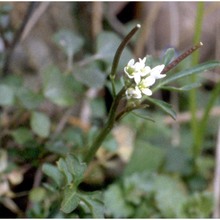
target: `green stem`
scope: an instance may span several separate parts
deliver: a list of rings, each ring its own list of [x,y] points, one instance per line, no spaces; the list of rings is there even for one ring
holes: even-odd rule
[[[106,125],[104,127],[94,141],[90,147],[85,157],[85,162],[88,163],[92,160],[100,146],[113,127],[116,119],[116,111],[118,106],[121,99],[124,95],[126,89],[124,86],[121,90],[116,97],[115,85],[114,81],[118,64],[123,50],[132,37],[138,30],[141,26],[140,24],[137,24],[123,40],[119,46],[115,54],[110,75],[111,85],[112,83],[112,89],[114,100],[111,107]]]
[[[220,89],[220,81],[219,81],[212,92],[208,102],[207,104],[201,120],[200,122],[199,131],[199,136],[197,142],[196,154],[199,155],[201,152],[201,147],[204,139],[204,135],[205,131],[209,116],[209,114],[215,102],[219,97]]]
[[[95,139],[91,146],[90,146],[89,150],[86,155],[85,158],[85,162],[88,163],[92,160],[96,153],[99,148],[104,140],[111,130],[113,128],[115,120],[115,116],[117,108],[121,99],[124,95],[126,89],[127,88],[123,87],[114,100],[110,110],[108,120],[105,126],[98,135]]]
[[[116,72],[120,58],[121,55],[123,50],[127,44],[133,36],[139,29],[142,26],[139,24],[137,24],[128,34],[123,40],[119,46],[116,52],[113,60],[112,67],[110,75],[110,78],[112,86],[113,97],[117,96],[116,95],[115,86],[114,80],[116,75]]]
[[[199,132],[198,121],[196,117],[197,106],[197,102],[196,98],[197,96],[196,89],[192,89],[190,92],[189,97],[189,102],[190,110],[192,115],[191,126],[194,142],[193,147],[193,154],[194,162],[195,162],[198,156],[198,134]],[[199,42],[201,37],[202,27],[202,23],[204,11],[204,4],[203,2],[199,2],[197,6],[197,14],[195,23],[195,27],[194,42],[195,43]],[[192,66],[198,64],[199,60],[199,51],[195,51],[195,52],[192,56]],[[191,77],[191,83],[195,83],[197,79],[197,77],[198,76],[194,75],[192,76]]]

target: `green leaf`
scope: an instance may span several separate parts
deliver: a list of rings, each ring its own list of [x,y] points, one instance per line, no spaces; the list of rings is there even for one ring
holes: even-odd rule
[[[165,170],[169,172],[174,172],[179,173],[183,175],[189,175],[192,170],[190,159],[186,151],[181,148],[175,148],[171,147],[167,149],[166,158],[164,165]]]
[[[45,138],[49,136],[51,123],[49,118],[46,114],[39,112],[32,112],[31,117],[31,127],[34,133],[43,138]]]
[[[164,56],[163,57],[163,63],[165,66],[168,65],[174,56],[175,54],[175,50],[172,48],[168,48],[170,49],[166,49],[168,50],[166,51]]]
[[[40,94],[37,94],[30,90],[26,88],[22,87],[20,88],[19,88],[16,95],[17,95],[19,100],[25,108],[29,109],[30,110],[37,108],[42,103],[44,99]]]
[[[123,179],[124,195],[125,199],[129,202],[136,206],[137,206],[141,205],[143,201],[143,197],[146,195],[150,195],[154,189],[153,175],[149,172],[141,172],[135,173],[135,171],[132,175],[126,176],[127,177]]]
[[[66,156],[65,159],[62,159],[62,158],[57,162],[59,170],[63,172],[67,179],[67,184],[72,184],[74,181],[74,185],[78,185],[82,179],[85,171],[86,169],[86,164],[82,162],[76,157],[74,155],[70,155],[70,154]]]
[[[64,140],[69,144],[67,145],[79,146],[83,146],[84,143],[83,132],[80,128],[74,127],[70,127],[66,129],[62,132],[62,136]]]
[[[3,83],[8,86],[14,89],[15,93],[17,90],[18,89],[23,86],[23,81],[24,81],[22,77],[23,76],[13,75],[9,75],[3,79]]]
[[[146,112],[144,111],[138,110],[134,110],[136,111],[132,111],[131,113],[140,118],[146,120],[153,122],[155,121],[150,117],[146,116]]]
[[[93,219],[94,218],[104,218],[104,204],[101,192],[94,192],[90,193],[80,193],[78,194],[81,201],[85,203],[88,207],[91,213]]]
[[[71,81],[69,76],[62,74],[61,73],[58,68],[54,67],[50,66],[52,67],[47,68],[42,75],[43,83],[43,90],[44,96],[50,100],[54,103],[61,106],[69,106],[73,104],[73,91]]]
[[[178,213],[180,212],[181,207],[184,202],[186,198],[186,196],[184,190],[181,186],[181,182],[179,180],[171,178],[171,177],[163,175],[158,175],[155,181],[154,188],[155,186],[155,201],[158,208],[162,214],[162,217],[167,218],[174,218],[178,217]]]
[[[80,50],[83,45],[83,39],[75,33],[72,31],[63,29],[54,35],[54,40],[64,51],[67,55],[68,56],[72,56],[77,52]]]
[[[133,212],[133,206],[125,202],[124,197],[122,190],[118,184],[113,184],[105,191],[104,195],[104,199],[106,210],[106,214],[112,216],[114,217],[112,218],[128,218]]]
[[[15,140],[18,144],[22,145],[27,142],[33,139],[33,136],[32,132],[28,129],[24,127],[21,127],[17,129],[12,131],[12,135]]]
[[[163,101],[156,99],[152,99],[154,98],[147,97],[146,99],[150,102],[157,106],[161,108],[161,110],[162,110],[169,115],[175,120],[176,118],[176,114],[174,110],[173,110],[171,105]]]
[[[44,163],[46,164],[43,164],[42,171],[48,176],[52,179],[53,179],[57,186],[60,187],[62,186],[64,177],[60,171],[59,171],[57,167],[48,163]]]
[[[171,86],[162,86],[161,89],[172,91],[178,91],[176,92],[183,91],[188,91],[192,89],[197,88],[201,86],[201,83],[191,83],[193,84],[189,84],[184,86],[180,88],[175,87]]]
[[[211,215],[213,211],[214,205],[214,201],[213,196],[211,193],[205,192],[201,192],[203,193],[195,193],[189,197],[187,199],[182,206],[178,217],[183,218],[210,218]]]
[[[136,172],[150,171],[154,172],[155,171],[159,168],[162,163],[165,156],[165,153],[163,149],[158,147],[153,146],[148,143],[144,141],[138,141],[136,144],[134,151],[131,157],[130,161],[125,170],[125,175],[129,175]]]
[[[89,87],[97,88],[101,88],[104,86],[106,77],[105,73],[102,72],[96,64],[97,63],[92,63],[86,66],[81,67],[77,66],[75,66],[73,76],[80,82]]]
[[[87,166],[86,165],[85,163],[80,161],[78,158],[73,155],[67,155],[66,159],[65,159],[68,166],[68,168],[71,173],[74,177],[74,180],[75,184],[79,183],[82,179]]]
[[[0,105],[4,106],[13,105],[14,101],[14,93],[13,88],[9,87],[11,86],[4,85],[0,85]]]
[[[112,64],[113,58],[116,52],[116,51],[122,40],[115,34],[111,32],[107,32],[102,32],[101,33],[98,37],[97,42],[97,48],[98,50],[96,55],[99,59],[103,60],[109,64],[109,65]],[[124,67],[133,56],[129,49],[127,48],[125,48],[121,56],[118,67],[119,70],[124,68]]]
[[[67,147],[66,144],[61,139],[56,141],[47,142],[45,147],[46,147],[47,150],[56,154],[62,155],[66,155],[69,151],[68,145]]]
[[[209,69],[215,68],[219,66],[220,66],[220,62],[218,61],[210,61],[203,63],[196,66],[182,71],[172,75],[171,74],[166,77],[158,86],[159,87],[166,84],[170,83],[179,79],[185,77],[195,74],[198,74],[203,72]]]
[[[73,182],[73,176],[69,170],[68,168],[68,164],[66,162],[63,158],[60,158],[57,162],[58,169],[63,173],[66,178],[66,181],[68,185],[72,184]]]
[[[80,201],[80,199],[77,193],[76,188],[72,187],[66,187],[64,191],[64,194],[63,199],[61,205],[61,210],[65,213],[69,213],[73,211],[75,209],[76,209]]]

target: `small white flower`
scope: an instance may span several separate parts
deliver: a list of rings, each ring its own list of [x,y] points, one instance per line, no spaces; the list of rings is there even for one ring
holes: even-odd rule
[[[141,79],[141,77],[143,77],[150,73],[151,69],[149,66],[145,66],[146,58],[146,57],[143,59],[139,58],[139,62],[137,62],[135,63],[134,59],[131,59],[128,63],[126,67],[124,69],[125,72],[129,78],[134,78],[134,80],[136,84],[140,83]]]
[[[154,81],[156,81],[154,77],[150,75],[150,76],[147,77],[142,80],[141,81],[138,85],[138,87],[142,93],[148,96],[151,96],[152,95],[152,91],[148,88],[151,86],[156,82]]]
[[[151,96],[152,95],[152,91],[148,88],[142,88],[141,91],[142,93],[148,96]]]
[[[149,96],[153,95],[152,94],[152,92],[149,87],[153,85],[156,81],[158,79],[164,78],[167,75],[161,73],[163,70],[165,66],[164,64],[156,66],[152,70],[149,66],[145,66],[146,58],[147,57],[143,58],[144,59],[139,58],[139,61],[135,63],[135,60],[133,59],[130,60],[124,70],[126,74],[130,79],[134,79],[134,80],[136,84],[135,88],[131,87],[126,90],[126,95],[128,99],[129,99],[133,98],[138,99],[142,98],[142,94]]]
[[[160,65],[159,65],[155,67],[151,70],[150,75],[154,77],[156,79],[160,79],[165,77],[167,75],[165,74],[161,74],[161,73],[163,70],[165,66],[164,64]]]
[[[135,66],[134,67],[135,62],[134,59],[131,59],[128,63],[126,67],[125,65],[124,71],[127,75],[129,78],[134,78]]]
[[[134,88],[131,87],[126,90],[126,95],[128,99],[135,98],[136,99],[140,99],[142,96],[141,92],[137,86]]]

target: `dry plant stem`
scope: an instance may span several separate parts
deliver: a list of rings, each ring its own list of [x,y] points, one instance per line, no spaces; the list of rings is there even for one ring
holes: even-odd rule
[[[103,11],[103,2],[95,1],[93,2],[92,3],[92,22],[91,20],[92,28],[92,36],[94,40],[101,31],[102,29]]]
[[[35,25],[41,17],[42,15],[48,7],[50,3],[51,2],[42,2],[36,9],[33,13],[31,17],[28,21],[22,34],[21,38],[21,42],[25,40],[25,39],[31,31]]]
[[[220,126],[219,124],[218,134],[216,150],[216,162],[214,178],[214,200],[215,198],[214,206],[214,210],[213,217],[216,218],[220,218]]]
[[[152,8],[149,12],[149,14],[143,13],[146,14],[146,15],[144,19],[141,32],[137,41],[136,46],[134,50],[135,57],[137,58],[141,56],[144,52],[144,48],[146,44],[147,43],[151,32],[154,24],[156,20],[158,14],[161,7],[161,3],[157,2],[153,3],[152,4]],[[144,7],[145,2],[142,2],[142,6]]]
[[[22,22],[19,28],[15,34],[12,42],[6,53],[6,55],[3,67],[2,75],[3,77],[7,75],[9,71],[9,68],[11,60],[12,55],[15,49],[15,48],[19,42],[21,38],[23,32],[28,21],[32,15],[33,12],[35,8],[36,3],[35,2],[31,2],[28,7],[26,13]]]
[[[108,120],[105,125],[105,126],[98,135],[93,142],[88,151],[85,157],[85,161],[87,164],[92,160],[100,146],[113,127],[114,126],[115,118],[116,111],[120,101],[124,95],[126,89],[124,86],[115,98],[112,105],[109,113]]]

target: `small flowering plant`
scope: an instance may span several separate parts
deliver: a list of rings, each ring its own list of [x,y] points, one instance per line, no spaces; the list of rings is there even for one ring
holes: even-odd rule
[[[125,71],[127,77],[134,80],[135,84],[133,87],[129,87],[126,91],[126,95],[128,99],[141,99],[143,95],[150,96],[152,95],[152,91],[149,87],[154,85],[157,79],[160,79],[165,77],[166,75],[165,74],[161,74],[165,66],[164,64],[156,66],[152,70],[149,66],[145,66],[146,58],[146,56],[143,60],[139,58],[139,62],[135,63],[134,59],[131,59],[128,63],[126,67],[124,69],[124,73]]]
[[[61,210],[66,213],[70,213],[78,207],[78,205],[87,204],[90,210],[95,213],[93,217],[103,218],[104,214],[101,212],[103,203],[99,193],[90,194],[88,195],[78,189],[79,184],[83,181],[84,175],[87,167],[93,159],[97,151],[115,124],[126,115],[137,109],[143,109],[147,107],[148,103],[155,105],[175,119],[175,113],[172,109],[171,105],[163,101],[152,98],[154,92],[155,92],[159,89],[163,89],[179,91],[184,91],[197,87],[199,83],[193,83],[180,88],[169,86],[170,83],[179,79],[185,77],[200,73],[208,69],[219,66],[219,62],[215,61],[210,61],[173,74],[169,74],[169,71],[190,54],[202,46],[202,42],[194,46],[175,59],[173,59],[174,55],[174,49],[168,49],[159,65],[151,66],[147,64],[147,57],[139,58],[138,61],[131,59],[124,68],[123,75],[124,83],[121,87],[121,90],[116,92],[115,85],[118,64],[123,50],[134,34],[140,29],[140,25],[136,25],[131,31],[123,40],[116,51],[109,76],[113,101],[105,123],[103,127],[93,140],[90,146],[89,145],[85,154],[78,156],[69,154],[63,159],[62,157],[57,163],[57,169],[48,165],[43,167],[44,172],[49,173],[49,177],[53,177],[63,193],[62,195]],[[119,105],[124,103],[125,100],[128,103],[119,108]],[[48,171],[53,169],[52,174]],[[144,117],[149,120],[152,118]],[[66,177],[65,182],[63,177]]]

